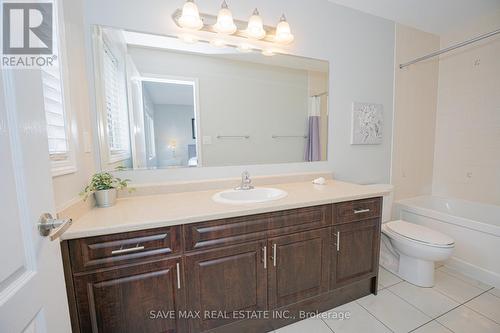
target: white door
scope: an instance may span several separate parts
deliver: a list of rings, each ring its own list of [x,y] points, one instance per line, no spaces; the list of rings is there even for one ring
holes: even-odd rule
[[[40,215],[47,212],[54,214],[54,203],[47,140],[40,71],[36,70],[14,70],[10,71],[2,69],[0,80],[0,332],[4,333],[30,332],[65,333],[71,332],[59,240],[51,241],[49,237],[40,237],[36,226]]]

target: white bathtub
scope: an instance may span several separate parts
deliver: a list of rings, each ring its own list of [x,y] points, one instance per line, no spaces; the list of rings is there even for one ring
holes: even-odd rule
[[[414,223],[426,226],[444,233],[454,238],[456,243],[454,254],[445,264],[461,271],[465,274],[486,283],[500,288],[500,206],[484,204],[456,199],[445,198],[433,196],[421,196],[396,202],[394,206],[395,217]]]

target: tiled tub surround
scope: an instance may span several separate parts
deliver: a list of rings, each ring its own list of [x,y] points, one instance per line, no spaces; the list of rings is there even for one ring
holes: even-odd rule
[[[484,284],[463,275],[456,271],[446,267],[441,267],[436,270],[436,285],[432,288],[420,288],[406,282],[381,267],[379,273],[379,290],[378,295],[371,295],[327,311],[336,314],[351,314],[349,319],[335,319],[334,315],[323,314],[319,316],[324,319],[313,318],[287,326],[275,331],[277,333],[299,333],[304,332],[327,333],[362,333],[366,332],[377,333],[402,333],[406,332],[423,333],[500,333],[500,290]]]

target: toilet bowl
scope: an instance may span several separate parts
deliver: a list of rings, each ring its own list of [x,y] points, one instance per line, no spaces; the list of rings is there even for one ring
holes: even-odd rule
[[[432,287],[434,284],[434,266],[436,261],[444,261],[450,257],[455,247],[455,242],[451,237],[426,227],[401,220],[391,221],[392,211],[392,203],[393,199],[392,195],[393,187],[390,185],[367,185],[383,189],[391,193],[383,197],[382,218],[382,238],[380,264],[385,268],[394,273],[403,279],[415,285],[422,287]]]
[[[397,269],[397,274],[406,281],[421,287],[432,287],[434,284],[434,263],[437,261],[443,261],[449,258],[453,251],[455,244],[453,239],[446,235],[426,227],[400,220],[384,223],[381,230],[389,239],[392,246],[399,256],[399,261]]]

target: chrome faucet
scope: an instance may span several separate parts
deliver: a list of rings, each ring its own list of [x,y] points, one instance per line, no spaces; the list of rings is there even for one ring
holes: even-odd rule
[[[234,189],[239,190],[250,190],[254,188],[255,187],[251,185],[251,180],[250,175],[248,171],[244,171],[241,176],[241,182],[240,186],[239,186]]]

